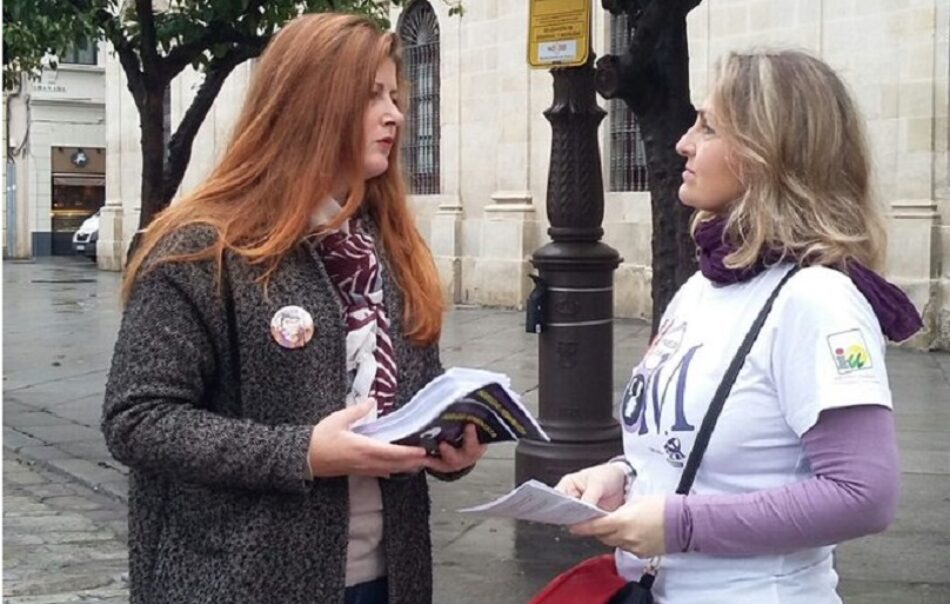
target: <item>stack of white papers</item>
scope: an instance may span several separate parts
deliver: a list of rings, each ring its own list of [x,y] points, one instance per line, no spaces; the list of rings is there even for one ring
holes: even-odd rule
[[[425,386],[403,407],[375,421],[355,426],[353,431],[386,442],[425,447],[437,451],[437,443],[445,441],[457,444],[461,441],[466,423],[474,423],[481,444],[517,440],[524,437],[546,441],[550,439],[511,388],[510,379],[505,375],[483,370],[464,368],[451,368]]]
[[[566,495],[536,480],[529,480],[507,494],[489,503],[459,510],[465,513],[475,513],[557,525],[571,525],[606,516],[607,512],[593,505]]]

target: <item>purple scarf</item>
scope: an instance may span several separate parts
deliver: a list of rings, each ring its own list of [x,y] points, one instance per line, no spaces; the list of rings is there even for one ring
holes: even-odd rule
[[[880,323],[883,333],[891,340],[897,342],[907,339],[922,327],[922,321],[916,309],[904,292],[873,271],[854,261],[848,261],[845,272],[870,304]],[[724,239],[726,219],[719,217],[702,223],[697,227],[694,238],[699,248],[699,267],[704,276],[715,283],[724,285],[746,281],[763,272],[766,268],[782,259],[780,250],[770,249],[762,253],[753,265],[739,269],[733,269],[726,267],[723,259],[737,249]],[[803,264],[808,264],[806,259]]]

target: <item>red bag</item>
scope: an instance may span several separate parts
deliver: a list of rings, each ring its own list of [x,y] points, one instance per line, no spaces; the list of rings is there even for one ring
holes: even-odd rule
[[[596,604],[605,603],[628,582],[617,573],[614,554],[605,554],[588,559],[569,569],[556,577],[538,594],[528,604]]]

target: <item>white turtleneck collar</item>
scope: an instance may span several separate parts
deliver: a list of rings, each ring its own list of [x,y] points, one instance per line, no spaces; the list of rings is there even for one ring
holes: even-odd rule
[[[323,203],[319,205],[312,215],[310,221],[311,227],[315,228],[326,225],[335,219],[342,212],[342,204],[332,196],[328,196]],[[349,235],[349,219],[341,225],[339,230]]]

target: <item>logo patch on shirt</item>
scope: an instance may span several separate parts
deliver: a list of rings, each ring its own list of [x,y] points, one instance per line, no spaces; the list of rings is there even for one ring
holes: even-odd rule
[[[682,452],[682,445],[680,439],[676,437],[668,439],[664,446],[664,450],[667,455],[667,461],[672,467],[682,468],[685,464],[686,455]]]
[[[843,375],[858,371],[869,369],[873,366],[868,347],[861,332],[857,329],[853,329],[829,335],[828,340],[830,349],[838,374]]]

